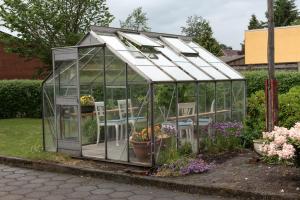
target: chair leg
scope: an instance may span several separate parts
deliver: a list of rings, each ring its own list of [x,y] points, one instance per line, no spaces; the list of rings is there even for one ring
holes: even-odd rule
[[[99,126],[97,126],[97,144],[99,144],[100,136],[100,131],[101,127]]]
[[[120,139],[124,138],[123,137],[123,124],[120,124],[120,128],[121,130],[120,129],[121,133]]]
[[[116,133],[116,146],[119,146],[119,125],[115,125]]]

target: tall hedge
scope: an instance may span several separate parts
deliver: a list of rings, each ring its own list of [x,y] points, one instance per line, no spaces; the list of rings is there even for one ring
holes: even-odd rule
[[[30,117],[35,118],[41,117],[41,81],[37,80],[0,80],[0,118]]]
[[[245,77],[247,80],[247,93],[249,97],[256,92],[262,90],[264,90],[264,83],[267,78],[267,72],[265,71],[252,71],[250,72],[244,72]],[[278,81],[278,92],[281,94],[286,93],[290,90],[289,89],[295,86],[300,86],[300,73],[298,72],[277,72],[276,74],[276,78]]]

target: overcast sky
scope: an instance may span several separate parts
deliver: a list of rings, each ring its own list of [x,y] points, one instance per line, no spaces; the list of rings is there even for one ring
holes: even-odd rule
[[[147,15],[152,31],[158,32],[177,33],[181,33],[181,27],[185,25],[185,22],[188,16],[194,15],[198,15],[203,17],[209,21],[214,31],[214,35],[218,41],[237,49],[240,49],[240,44],[244,38],[244,32],[247,28],[251,14],[256,14],[260,20],[265,20],[264,15],[267,8],[267,0],[107,0],[111,12],[116,18],[112,25],[115,27],[119,27],[119,20],[124,20],[132,11],[136,7],[142,6]],[[300,9],[300,0],[296,0],[297,5]]]

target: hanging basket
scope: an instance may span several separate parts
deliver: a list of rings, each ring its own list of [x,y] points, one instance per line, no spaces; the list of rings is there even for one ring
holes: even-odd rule
[[[92,113],[94,110],[94,106],[92,105],[88,105],[90,106],[81,106],[81,113]]]

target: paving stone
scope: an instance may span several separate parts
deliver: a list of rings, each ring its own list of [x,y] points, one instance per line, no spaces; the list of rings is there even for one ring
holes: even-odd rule
[[[69,176],[62,176],[64,175],[54,176],[52,175],[51,179],[55,181],[64,181],[70,179],[72,178]]]
[[[96,195],[94,194],[90,196],[86,199],[91,200],[109,200],[112,198],[106,195]]]
[[[79,186],[81,187],[77,187],[76,186],[75,191],[86,191],[87,192],[92,191],[97,189],[97,187],[93,186]]]
[[[59,188],[74,188],[80,186],[80,184],[78,183],[65,183],[60,185],[59,184]]]
[[[45,184],[43,185],[53,186],[60,185],[64,183],[64,181],[48,181],[43,183]]]
[[[26,175],[22,174],[10,174],[12,175],[5,176],[5,178],[14,179],[20,178]]]
[[[0,191],[0,197],[8,194],[8,192],[2,191]]]
[[[91,194],[88,192],[83,192],[79,191],[81,192],[78,191],[76,192],[74,192],[67,195],[67,197],[76,198],[81,198],[89,196]]]
[[[21,195],[18,195],[10,194],[5,196],[5,200],[17,200],[25,198]]]
[[[4,167],[0,163],[0,196],[0,200],[20,199],[25,200],[91,200],[160,200],[194,200],[198,199],[209,200],[221,200],[221,198],[216,197],[192,195],[188,194],[149,187],[145,187],[133,185],[117,183],[110,181],[94,178],[63,174],[38,171],[27,169],[23,171],[21,168],[16,168]],[[6,170],[4,173],[2,170]]]
[[[40,187],[35,190],[37,191],[52,191],[57,189],[57,186],[42,186],[44,187]]]
[[[13,181],[6,183],[6,185],[13,186],[20,186],[24,185],[28,183],[27,181],[21,181],[17,179],[15,180],[17,181]]]
[[[39,198],[45,197],[50,194],[48,192],[38,191],[34,191],[25,195],[28,197]]]
[[[27,175],[25,176],[17,179],[20,180],[28,181],[36,179],[38,177],[31,175]]]
[[[3,186],[5,187],[1,187],[0,190],[0,191],[5,192],[14,191],[12,190],[16,190],[19,188],[15,186]]]
[[[153,199],[153,196],[143,195],[135,195],[130,197],[129,196],[128,200],[149,200]]]
[[[28,183],[28,184],[21,186],[24,188],[37,188],[43,185],[36,183]]]
[[[49,179],[41,178],[36,178],[38,179],[31,180],[30,183],[38,183],[36,184],[44,183],[48,181],[49,181]]]
[[[43,200],[64,200],[67,198],[65,196],[61,195],[49,195],[51,196],[44,197]]]
[[[50,192],[53,194],[62,194],[62,195],[66,194],[70,194],[74,192],[71,188],[59,188],[61,189],[57,189],[53,191]]]
[[[133,195],[133,193],[131,192],[113,192],[115,193],[110,193],[112,194],[108,195],[114,198],[125,198]]]
[[[31,188],[20,188],[20,189],[12,191],[11,192],[11,193],[16,194],[22,195],[27,194],[33,191],[33,189]]]
[[[10,167],[2,169],[3,172],[13,172],[19,170],[19,168]]]
[[[99,189],[91,191],[92,194],[99,194],[97,195],[104,194],[109,194],[114,192],[114,190],[112,189],[108,189],[103,188]]]

